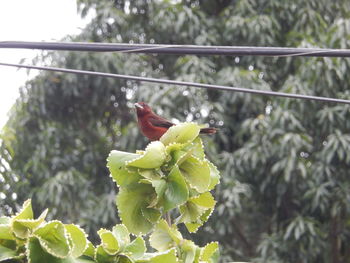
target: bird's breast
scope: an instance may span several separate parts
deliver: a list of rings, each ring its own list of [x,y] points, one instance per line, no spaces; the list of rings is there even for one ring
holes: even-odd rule
[[[167,130],[167,128],[163,127],[155,126],[147,119],[149,118],[141,118],[143,119],[138,119],[138,123],[139,127],[144,135],[148,138],[153,141],[155,140],[159,140],[159,139]]]

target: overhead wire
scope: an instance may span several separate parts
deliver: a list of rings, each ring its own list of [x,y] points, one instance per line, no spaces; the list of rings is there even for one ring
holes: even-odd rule
[[[274,96],[290,98],[309,100],[314,100],[324,102],[332,102],[337,103],[350,104],[350,100],[341,99],[307,95],[280,92],[263,90],[258,90],[245,88],[217,85],[200,83],[180,81],[163,79],[144,77],[130,75],[126,75],[110,73],[81,70],[52,67],[40,66],[27,65],[11,63],[6,63],[0,62],[0,66],[14,67],[31,69],[51,71],[58,72],[67,73],[88,75],[121,79],[126,79],[130,80],[147,82],[163,84],[184,86],[210,89],[231,91],[247,93],[263,95],[268,96]]]
[[[76,51],[110,52],[133,53],[169,54],[180,55],[207,55],[242,56],[261,56],[284,57],[302,56],[313,57],[350,57],[350,49],[333,49],[311,48],[299,48],[277,47],[266,47],[244,46],[218,46],[184,45],[171,45],[149,44],[134,44],[112,43],[100,43],[78,42],[39,42],[17,41],[0,41],[0,48],[23,49],[55,50]]]
[[[80,51],[108,52],[127,53],[141,53],[164,54],[187,55],[214,55],[237,56],[262,56],[285,57],[295,56],[336,57],[350,57],[350,50],[346,49],[331,49],[309,48],[293,48],[271,47],[224,46],[206,46],[184,45],[135,44],[103,43],[71,42],[39,42],[17,41],[0,41],[0,48],[32,49],[51,50]],[[340,99],[315,96],[262,90],[256,90],[244,88],[189,82],[161,79],[143,77],[118,74],[61,68],[36,66],[10,63],[0,63],[0,65],[7,66],[31,69],[44,70],[68,73],[90,75],[115,78],[174,85],[189,86],[212,89],[225,90],[271,96],[277,96],[291,98],[303,99],[350,104],[349,100]]]

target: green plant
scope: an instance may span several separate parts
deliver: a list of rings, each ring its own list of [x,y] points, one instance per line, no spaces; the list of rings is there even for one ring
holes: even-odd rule
[[[112,151],[108,158],[108,166],[112,177],[119,187],[119,192],[117,196],[117,204],[120,218],[131,233],[136,235],[147,234],[151,231],[150,240],[150,245],[159,252],[170,253],[175,249],[177,258],[182,262],[216,262],[218,258],[218,243],[211,243],[203,248],[198,247],[191,241],[183,238],[177,227],[179,223],[184,223],[189,232],[195,232],[207,221],[213,210],[216,202],[210,192],[219,181],[219,173],[215,166],[205,158],[203,144],[199,136],[200,126],[194,123],[181,123],[169,129],[159,140],[149,143],[145,150],[132,153],[117,151]]]
[[[22,210],[11,218],[5,217],[0,217],[0,262],[30,262],[34,263],[45,262],[93,262],[92,258],[94,249],[91,243],[87,240],[85,232],[79,226],[71,224],[64,224],[57,220],[46,222],[45,218],[47,214],[47,209],[36,219],[34,220],[31,199],[24,202]]]
[[[199,227],[205,223],[214,209],[215,201],[210,192],[219,181],[219,173],[215,166],[206,159],[201,139],[198,137],[200,128],[196,123],[183,123],[171,128],[161,137],[160,141],[151,142],[144,151],[139,151],[132,153],[112,151],[108,159],[108,165],[113,179],[118,185],[120,189],[117,197],[117,205],[123,224],[118,224],[111,230],[101,229],[97,232],[101,240],[100,244],[95,247],[87,238],[85,233],[79,226],[72,224],[65,224],[57,220],[46,222],[47,208],[38,218],[34,219],[31,200],[24,201],[22,210],[12,217],[0,217],[0,262],[26,262],[37,263],[46,262],[69,263],[90,262],[107,263],[180,262],[188,263],[197,262],[218,262],[218,242],[209,243],[204,247],[200,247],[190,240],[184,240],[176,225],[183,222],[190,232],[196,232]],[[150,246],[157,252],[146,253],[146,244],[141,234],[151,233],[149,237]],[[178,217],[172,222],[175,214],[177,209]],[[136,236],[131,241],[130,232]]]

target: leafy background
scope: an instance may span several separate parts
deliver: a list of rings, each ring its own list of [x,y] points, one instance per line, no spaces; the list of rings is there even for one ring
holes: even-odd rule
[[[350,161],[349,106],[316,102],[273,98],[230,92],[166,86],[103,78],[43,72],[22,88],[20,97],[11,110],[11,118],[1,132],[0,191],[6,197],[0,200],[0,213],[9,214],[17,210],[24,200],[32,197],[36,213],[50,206],[50,217],[80,224],[89,233],[92,240],[99,240],[92,234],[102,227],[110,228],[118,222],[115,202],[115,188],[106,167],[106,158],[111,149],[130,151],[143,148],[147,142],[137,130],[132,103],[145,100],[160,114],[171,119],[208,123],[221,129],[216,136],[204,138],[209,159],[219,167],[222,173],[221,185],[215,189],[217,207],[210,220],[193,239],[200,245],[217,239],[222,246],[222,261],[287,262],[350,262],[350,183],[348,170]],[[64,41],[179,44],[349,48],[350,16],[350,3],[346,0],[269,1],[265,0],[171,1],[78,0],[80,13],[83,17],[93,10],[97,15],[78,37],[67,37]],[[144,55],[140,54],[51,52],[37,58],[35,62],[54,66],[191,81],[350,99],[348,72],[350,68],[349,59],[333,58],[298,58]]]

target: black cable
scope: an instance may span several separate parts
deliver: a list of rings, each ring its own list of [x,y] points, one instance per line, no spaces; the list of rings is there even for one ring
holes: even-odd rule
[[[258,90],[243,88],[225,86],[199,83],[170,80],[151,78],[134,76],[109,73],[88,71],[83,70],[69,69],[50,67],[35,66],[0,62],[0,66],[6,66],[23,68],[52,71],[67,73],[80,74],[97,76],[132,80],[165,84],[185,86],[191,86],[201,88],[214,89],[232,91],[255,94],[271,96],[275,96],[291,98],[311,100],[349,104],[350,104],[350,100],[322,97],[306,95],[284,93],[280,92]]]
[[[332,49],[310,48],[295,48],[273,47],[229,46],[206,46],[184,45],[169,45],[147,44],[129,44],[109,43],[61,42],[35,42],[13,41],[0,41],[0,48],[32,49],[51,50],[83,51],[106,52],[139,53],[167,54],[186,55],[215,55],[238,56],[271,56],[278,57],[297,56],[320,57],[350,57],[350,49]]]

